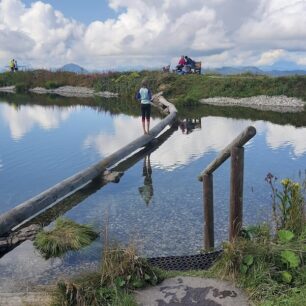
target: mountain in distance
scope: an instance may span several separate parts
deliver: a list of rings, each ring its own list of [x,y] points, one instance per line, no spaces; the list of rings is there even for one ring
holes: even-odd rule
[[[306,70],[299,69],[289,70],[290,69],[286,70],[272,69],[275,67],[264,67],[264,69],[261,69],[257,67],[249,66],[243,66],[239,67],[232,67],[210,68],[202,69],[202,73],[215,73],[223,75],[231,75],[247,73],[255,74],[259,75],[278,76],[300,75],[306,75]]]
[[[58,69],[60,71],[70,72],[77,73],[88,73],[88,71],[82,67],[78,65],[73,63],[68,63],[70,64],[67,64]]]

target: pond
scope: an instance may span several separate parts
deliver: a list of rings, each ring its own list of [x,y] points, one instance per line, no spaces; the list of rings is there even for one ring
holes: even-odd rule
[[[163,142],[148,155],[141,153],[117,168],[125,171],[118,184],[90,184],[58,207],[65,216],[79,223],[92,224],[101,231],[107,227],[110,239],[125,243],[135,243],[141,255],[152,256],[195,254],[203,247],[203,221],[202,184],[196,179],[199,174],[217,154],[247,126],[254,125],[258,133],[245,147],[244,224],[254,224],[264,221],[269,222],[271,215],[271,203],[269,186],[264,181],[268,171],[280,178],[289,177],[298,181],[305,176],[306,154],[306,129],[303,122],[303,116],[299,114],[300,122],[295,122],[297,117],[272,113],[236,109],[232,111],[203,106],[196,109],[179,112],[185,123],[176,130],[169,129]],[[76,99],[53,100],[45,97],[25,96],[16,102],[14,97],[5,95],[0,97],[0,214],[107,156],[142,134],[141,124],[137,105],[132,102],[112,100],[76,100],[80,105],[72,105]],[[0,259],[0,291],[7,292],[37,284],[50,283],[61,275],[72,274],[81,270],[94,269],[99,263],[103,246],[103,238],[99,238],[90,246],[78,252],[72,252],[59,259],[44,260],[29,241],[24,242]],[[216,245],[228,237],[229,179],[229,160],[214,173],[215,227]],[[152,126],[158,123],[161,119],[156,113],[152,121]]]

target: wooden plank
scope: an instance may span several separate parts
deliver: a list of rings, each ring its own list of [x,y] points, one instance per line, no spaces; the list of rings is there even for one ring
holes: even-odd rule
[[[229,232],[229,240],[232,241],[236,238],[240,231],[242,226],[243,202],[243,183],[244,161],[244,147],[233,147],[231,154],[231,173],[230,196],[230,209]]]
[[[200,182],[201,180],[202,182],[204,174],[209,174],[214,172],[218,167],[230,157],[232,148],[235,147],[241,147],[252,138],[256,135],[256,131],[255,127],[251,126],[249,126],[240,134],[227,146],[221,151],[218,155],[205,169],[200,175],[198,178]]]
[[[3,235],[11,230],[16,226],[35,215],[40,211],[46,208],[52,204],[71,194],[95,178],[102,173],[109,167],[114,165],[123,159],[127,158],[131,154],[138,149],[147,145],[168,125],[171,125],[175,120],[177,113],[176,108],[173,106],[160,95],[155,96],[155,100],[161,103],[167,103],[166,107],[168,107],[170,114],[150,130],[150,134],[143,135],[117,151],[107,157],[103,160],[72,176],[66,179],[29,200],[26,201],[15,207],[9,211],[0,215],[0,235]]]

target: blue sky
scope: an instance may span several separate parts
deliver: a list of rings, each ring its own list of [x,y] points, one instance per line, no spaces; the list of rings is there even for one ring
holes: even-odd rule
[[[27,66],[43,68],[58,67],[68,63],[76,63],[87,69],[96,69],[103,70],[160,68],[165,65],[176,66],[179,56],[183,54],[203,63],[203,67],[210,68],[226,66],[251,66],[287,69],[306,69],[306,0],[89,0],[85,1],[75,0],[0,0],[0,67],[6,65],[11,58],[16,58],[18,62]]]
[[[109,18],[115,18],[118,16],[118,12],[116,12],[108,6],[108,2],[104,0],[43,0],[42,2],[51,4],[54,9],[61,11],[67,18],[72,18],[84,23],[87,24],[97,20],[105,20]],[[32,3],[37,1],[29,0],[22,1],[29,7]]]

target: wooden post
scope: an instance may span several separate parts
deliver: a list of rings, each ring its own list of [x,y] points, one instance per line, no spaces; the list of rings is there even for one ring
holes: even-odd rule
[[[233,241],[240,231],[242,226],[243,199],[243,183],[244,161],[244,147],[233,147],[231,151],[231,173],[230,196],[230,209],[229,240]]]
[[[204,218],[205,222],[204,223],[204,247],[207,251],[213,248],[214,248],[214,221],[213,200],[213,175],[211,174],[206,174],[203,178],[203,192]]]

